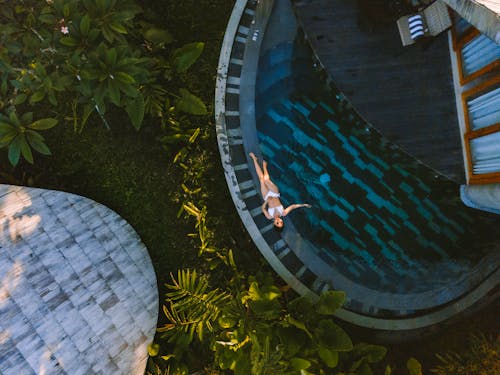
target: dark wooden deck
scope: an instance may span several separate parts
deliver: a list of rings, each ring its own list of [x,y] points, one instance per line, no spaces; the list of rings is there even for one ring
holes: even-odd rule
[[[457,182],[464,183],[465,177],[459,127],[457,118],[447,34],[443,33],[426,44],[402,47],[399,34],[394,17],[380,7],[386,1],[376,0],[304,0],[295,2],[296,13],[316,53],[338,87],[351,101],[360,114],[389,138],[415,157]]]

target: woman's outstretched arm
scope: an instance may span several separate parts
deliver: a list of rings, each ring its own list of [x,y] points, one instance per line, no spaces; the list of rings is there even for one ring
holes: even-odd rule
[[[282,216],[285,216],[291,212],[292,210],[303,207],[309,208],[312,206],[309,204],[302,203],[304,204],[293,204],[287,207],[283,212]]]

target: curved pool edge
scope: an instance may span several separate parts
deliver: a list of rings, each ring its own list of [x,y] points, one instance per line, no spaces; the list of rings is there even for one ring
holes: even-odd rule
[[[230,60],[240,60],[236,63],[243,65],[243,55],[240,59],[231,57],[235,44],[242,44],[245,52],[247,43],[259,45],[261,41],[258,25],[265,27],[268,19],[241,23],[244,13],[249,9],[251,14],[255,3],[244,0],[238,0],[233,9],[226,31],[219,60],[215,97],[215,114],[217,138],[225,177],[234,203],[239,215],[257,247],[273,268],[297,293],[315,298],[323,291],[329,289],[329,285],[312,272],[299,260],[292,260],[296,271],[292,272],[285,262],[291,253],[297,258],[287,244],[281,238],[271,235],[272,223],[259,224],[260,205],[252,207],[247,205],[248,198],[260,196],[255,188],[254,177],[249,170],[244,144],[241,117],[248,117],[254,114],[254,108],[240,108],[240,90],[250,90],[255,95],[255,82],[250,82],[248,86],[243,87],[242,67],[239,75],[229,74]],[[499,295],[494,290],[500,281],[500,270],[496,269],[487,279],[458,299],[438,307],[433,311],[419,316],[387,319],[363,315],[344,308],[337,313],[338,318],[362,327],[385,331],[409,331],[417,329],[426,329],[449,320],[475,306],[489,294]],[[255,66],[259,56],[257,48],[257,55],[252,56]],[[235,99],[227,96],[235,96]],[[237,109],[234,103],[236,99]],[[253,123],[255,128],[255,117]],[[230,117],[231,121],[226,120]]]
[[[239,144],[241,138],[238,132],[230,132],[226,125],[226,93],[229,75],[228,71],[231,55],[242,16],[248,4],[248,0],[237,0],[233,8],[226,30],[221,49],[218,65],[215,94],[215,120],[218,145],[224,173],[230,194],[240,217],[256,246],[277,273],[295,290],[301,295],[307,295],[314,299],[318,296],[296,278],[280,261],[262,235],[243,199],[244,194],[249,194],[240,188],[240,183],[236,176],[231,149],[231,144]],[[242,183],[248,183],[251,179]]]

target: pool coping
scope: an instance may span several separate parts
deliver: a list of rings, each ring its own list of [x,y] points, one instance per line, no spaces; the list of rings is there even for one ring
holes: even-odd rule
[[[294,274],[283,264],[283,260],[292,252],[282,238],[270,245],[264,235],[269,235],[272,224],[257,226],[257,217],[261,214],[260,207],[249,208],[245,201],[248,197],[260,195],[255,188],[255,183],[248,169],[248,160],[244,146],[245,140],[242,133],[241,126],[234,128],[229,127],[225,117],[238,117],[238,122],[244,118],[254,116],[253,121],[255,126],[254,101],[250,103],[250,107],[231,110],[226,108],[226,94],[237,95],[239,100],[240,92],[248,94],[254,99],[255,93],[255,81],[248,83],[248,77],[242,77],[245,69],[256,75],[256,69],[242,66],[240,76],[229,75],[228,70],[231,63],[231,54],[235,43],[243,43],[247,54],[247,41],[252,48],[260,46],[259,32],[265,30],[266,20],[253,24],[239,25],[248,4],[256,5],[254,1],[238,0],[234,7],[226,30],[219,61],[215,94],[215,113],[217,137],[225,177],[235,206],[246,228],[259,250],[277,273],[299,294],[317,298],[320,291],[327,290],[329,285],[318,277],[311,279],[311,288],[299,279],[309,270],[304,263]],[[336,314],[339,318],[362,327],[392,331],[407,331],[431,326],[449,319],[470,308],[490,293],[500,282],[500,270],[497,269],[474,288],[462,296],[447,304],[435,307],[435,311],[412,317],[388,319],[367,316],[342,308]],[[236,174],[241,171],[247,171],[250,177],[240,182]],[[275,1],[262,1],[268,6]],[[321,63],[313,49],[316,60]],[[236,63],[243,65],[243,59]],[[500,290],[493,293],[500,295]]]

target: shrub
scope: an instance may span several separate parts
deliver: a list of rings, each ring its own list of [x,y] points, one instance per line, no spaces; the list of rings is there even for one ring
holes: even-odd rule
[[[168,31],[159,28],[137,17],[143,10],[132,0],[27,0],[18,2],[0,0],[0,91],[1,95],[0,110],[5,113],[17,113],[23,119],[23,113],[38,112],[46,113],[72,123],[75,131],[81,132],[92,114],[96,113],[101,119],[105,126],[110,127],[105,116],[110,107],[125,111],[133,127],[139,130],[146,115],[155,116],[164,125],[179,125],[174,116],[179,112],[200,115],[207,115],[207,109],[199,98],[182,87],[175,89],[180,93],[176,94],[165,87],[179,85],[171,80],[177,76],[181,77],[193,64],[203,51],[204,44],[196,41],[174,49],[174,40]],[[8,146],[11,156],[9,160],[14,164],[19,137],[14,143],[8,142],[10,135],[0,134],[0,145]],[[29,148],[20,147],[23,157],[32,163]],[[175,99],[174,105],[170,105],[170,98]],[[188,138],[194,131],[188,131]]]

